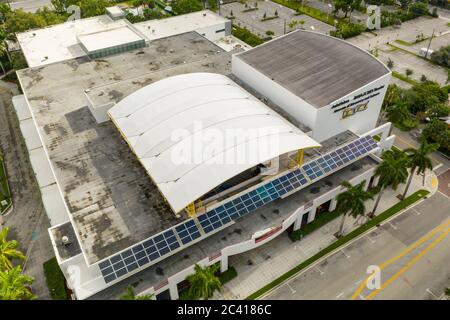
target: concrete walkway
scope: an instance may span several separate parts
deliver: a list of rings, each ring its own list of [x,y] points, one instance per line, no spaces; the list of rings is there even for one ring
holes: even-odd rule
[[[229,258],[229,265],[234,267],[237,270],[238,276],[224,286],[221,292],[216,294],[214,298],[221,299],[244,299],[251,294],[279,277],[329,245],[335,241],[334,234],[338,231],[341,218],[337,218],[326,225],[317,230],[300,241],[292,242],[288,237],[286,232],[266,244],[256,249]],[[422,185],[422,176],[414,176],[408,194],[409,195],[421,189],[425,189],[431,192],[430,196],[436,192],[438,187],[438,181],[434,172],[426,173],[425,186]],[[381,213],[395,204],[399,201],[396,196],[404,191],[404,185],[401,185],[396,191],[389,189],[385,191],[378,208],[376,214]],[[360,225],[365,222],[364,218],[358,221],[351,217],[347,217],[345,225],[345,233],[349,233]],[[371,200],[366,202],[366,209],[369,213],[375,202]],[[345,248],[342,253],[345,254]]]

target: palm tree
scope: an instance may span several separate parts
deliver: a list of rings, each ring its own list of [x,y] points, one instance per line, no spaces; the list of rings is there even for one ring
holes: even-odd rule
[[[126,292],[125,294],[120,297],[120,300],[153,300],[154,296],[155,295],[151,294],[137,296],[133,287],[131,285],[127,287]]]
[[[410,148],[405,150],[405,152],[408,156],[409,159],[410,175],[402,197],[404,199],[410,186],[415,170],[417,174],[423,174],[423,185],[425,181],[425,173],[427,169],[432,170],[433,166],[431,159],[428,155],[435,151],[439,148],[439,144],[433,143],[429,143],[424,139],[422,139],[419,149]]]
[[[219,270],[219,265],[217,264],[209,266],[203,268],[196,264],[195,267],[195,273],[187,277],[187,279],[190,284],[189,292],[188,292],[191,299],[198,299],[202,298],[206,300],[212,297],[215,291],[221,289],[221,283],[219,278],[214,274]]]
[[[22,270],[20,266],[17,266],[10,270],[0,271],[0,300],[35,300],[36,296],[32,293],[29,286],[33,283],[34,280],[33,277],[27,276],[22,274]]]
[[[18,245],[17,240],[7,241],[7,237],[9,230],[8,226],[0,231],[0,270],[12,270],[12,260],[15,259],[25,260],[25,256],[20,251],[16,249]]]
[[[353,186],[348,182],[344,181],[341,185],[347,189],[346,191],[342,193],[337,196],[337,203],[336,207],[338,211],[342,214],[342,218],[339,231],[337,235],[339,237],[343,235],[343,231],[346,217],[348,213],[354,217],[360,216],[365,214],[365,206],[364,202],[369,199],[373,199],[374,196],[372,192],[363,190],[366,182],[367,181],[363,181],[357,185]]]
[[[401,151],[395,149],[385,151],[381,156],[383,160],[377,167],[375,171],[375,176],[379,178],[377,185],[379,189],[379,193],[377,198],[371,215],[373,216],[375,213],[383,193],[386,187],[391,186],[395,190],[397,189],[398,185],[405,182],[408,176],[408,171],[407,169],[409,160],[405,154]]]

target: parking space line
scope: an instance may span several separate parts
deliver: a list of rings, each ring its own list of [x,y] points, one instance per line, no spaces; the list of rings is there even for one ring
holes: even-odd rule
[[[319,271],[320,275],[323,275],[325,273],[316,266],[314,267],[318,270],[316,271]]]
[[[290,284],[288,283],[286,283],[286,284],[291,291],[291,294],[295,294],[296,292],[296,290],[292,288]]]
[[[372,239],[369,235],[365,236],[367,237],[369,241],[373,244],[374,243],[376,243],[376,241]]]
[[[342,250],[344,249],[339,250],[342,252],[347,259],[350,258],[350,255],[348,255]]]
[[[343,294],[344,296],[344,292],[339,293],[336,297],[337,298],[339,299]]]
[[[398,230],[396,229],[398,228],[389,221],[386,223],[389,224],[394,230]]]
[[[428,287],[425,291],[430,294],[437,300],[441,299],[435,295]]]

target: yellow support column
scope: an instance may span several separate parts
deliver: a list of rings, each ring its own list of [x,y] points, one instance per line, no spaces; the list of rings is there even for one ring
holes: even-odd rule
[[[304,151],[303,149],[299,149],[297,153],[296,160],[298,166],[300,167],[302,164],[303,163]]]
[[[196,212],[195,203],[193,202],[191,203],[187,206],[187,208],[188,216],[191,217],[191,218],[196,216]]]

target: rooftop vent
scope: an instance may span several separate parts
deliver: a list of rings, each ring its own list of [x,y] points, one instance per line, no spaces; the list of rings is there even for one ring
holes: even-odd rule
[[[70,245],[71,243],[71,242],[67,236],[64,236],[60,239],[62,240],[62,244],[66,247]]]

